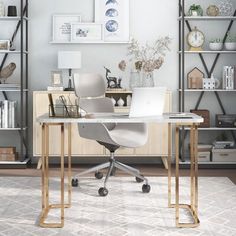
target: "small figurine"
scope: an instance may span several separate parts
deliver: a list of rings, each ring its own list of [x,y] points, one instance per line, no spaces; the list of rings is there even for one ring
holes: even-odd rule
[[[10,77],[13,73],[16,68],[16,64],[14,63],[10,63],[9,65],[3,68],[0,72],[0,83],[5,83],[6,79]]]
[[[121,88],[121,80],[122,80],[121,78],[113,77],[109,76],[109,75],[111,72],[108,68],[104,67],[106,71],[107,87],[107,88],[112,89],[117,88]]]

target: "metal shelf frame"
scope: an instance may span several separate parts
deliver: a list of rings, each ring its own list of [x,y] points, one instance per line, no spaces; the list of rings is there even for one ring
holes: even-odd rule
[[[185,56],[189,54],[194,54],[198,55],[200,59],[205,71],[208,78],[210,78],[215,69],[217,63],[221,54],[235,54],[236,51],[186,51],[185,48],[186,43],[185,38],[185,33],[186,27],[188,32],[192,32],[192,28],[189,21],[200,20],[228,20],[229,24],[225,32],[223,39],[223,43],[225,43],[227,37],[227,33],[231,30],[233,24],[236,19],[236,9],[234,12],[233,16],[225,17],[189,17],[185,16],[185,0],[179,0],[179,18],[178,16],[179,24],[179,47],[178,51],[179,81],[179,87],[178,91],[179,99],[179,112],[185,112],[185,92],[190,92],[185,87]],[[180,149],[181,155],[181,159],[184,163],[185,160],[184,151],[184,144],[186,136],[186,129],[182,129],[180,133],[181,138]],[[213,92],[220,107],[223,114],[227,114],[227,113],[222,103],[219,93],[224,90],[215,90],[211,92]],[[216,54],[211,67],[207,67],[203,54]],[[194,108],[196,110],[198,109],[202,100],[206,90],[198,90],[200,94]],[[236,140],[236,136],[234,132],[235,129],[213,129],[216,130],[229,130],[235,142]]]
[[[20,16],[18,17],[0,17],[0,21],[9,21],[13,20],[18,21],[15,29],[10,40],[12,43],[16,39],[16,35],[20,33],[20,49],[16,51],[1,51],[2,54],[4,54],[2,61],[0,63],[0,70],[2,70],[4,66],[9,55],[14,54],[19,54],[20,58],[20,87],[16,89],[10,88],[1,88],[0,91],[3,95],[4,99],[8,100],[7,92],[19,92],[20,114],[18,123],[17,128],[7,129],[0,129],[0,131],[18,131],[20,140],[19,161],[13,162],[0,162],[0,167],[7,165],[14,166],[18,165],[18,164],[24,168],[26,167],[25,163],[30,161],[29,156],[28,150],[29,144],[29,136],[27,126],[28,128],[28,90],[29,92],[28,83],[28,0],[20,0],[20,10],[19,8]]]

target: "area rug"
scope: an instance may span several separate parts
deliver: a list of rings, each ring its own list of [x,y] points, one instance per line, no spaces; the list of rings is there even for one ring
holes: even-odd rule
[[[63,229],[46,229],[38,227],[38,222],[41,204],[41,179],[37,177],[0,177],[0,236],[73,236],[77,235],[86,236],[95,236],[99,235],[106,236],[183,236],[236,236],[236,186],[228,178],[216,177],[203,177],[199,178],[199,216],[201,223],[199,227],[190,229],[175,228],[175,210],[167,207],[167,177],[149,177],[151,188],[150,194],[144,194],[141,190],[142,184],[136,183],[132,177],[111,177],[110,181],[108,185],[109,193],[107,197],[99,197],[97,193],[98,188],[102,186],[102,181],[91,178],[83,178],[80,180],[79,187],[73,189],[72,200],[72,208],[65,210],[65,225]],[[181,201],[187,201],[189,196],[189,178],[185,177],[180,179],[181,189]],[[52,191],[50,192],[50,196],[54,201],[58,201],[59,191],[58,192],[59,181],[57,178],[53,178],[50,183]],[[58,219],[59,212],[55,210],[50,213],[49,220],[53,220]],[[187,221],[190,217],[186,211],[181,211],[181,219]]]

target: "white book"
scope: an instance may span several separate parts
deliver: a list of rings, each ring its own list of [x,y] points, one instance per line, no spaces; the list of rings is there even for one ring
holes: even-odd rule
[[[5,100],[1,103],[3,103],[2,110],[2,128],[8,128],[8,111],[9,101],[7,100]]]

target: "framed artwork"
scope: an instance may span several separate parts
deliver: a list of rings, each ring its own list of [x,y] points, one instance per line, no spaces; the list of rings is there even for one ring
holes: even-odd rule
[[[59,14],[61,15],[53,15],[53,32],[52,39],[53,41],[62,42],[70,42],[71,36],[71,23],[74,22],[81,22],[81,16],[75,14],[65,15]]]
[[[75,22],[71,23],[71,42],[91,41],[102,41],[103,39],[103,29],[102,24],[92,23],[78,23]]]
[[[103,24],[104,36],[104,41],[108,41],[127,42],[130,40],[129,29],[129,0],[95,0],[95,22]]]
[[[62,73],[62,71],[52,71],[51,74],[51,86],[54,87],[59,87],[63,86]]]

